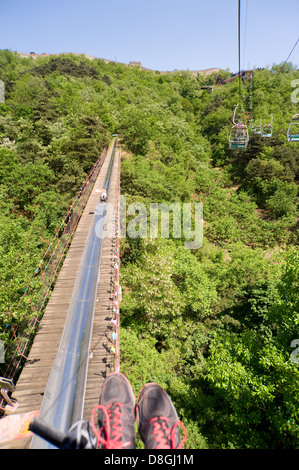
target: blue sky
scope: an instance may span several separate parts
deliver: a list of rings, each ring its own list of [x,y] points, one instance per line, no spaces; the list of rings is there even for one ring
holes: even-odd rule
[[[19,52],[54,53],[68,52],[83,53],[120,62],[141,61],[144,66],[154,70],[199,70],[213,67],[228,68],[233,72],[238,71],[238,0],[77,0],[0,0],[1,13],[0,34],[0,48]],[[299,0],[241,0],[241,68],[263,67],[284,61],[299,37]],[[295,64],[299,65],[299,42],[290,59]]]

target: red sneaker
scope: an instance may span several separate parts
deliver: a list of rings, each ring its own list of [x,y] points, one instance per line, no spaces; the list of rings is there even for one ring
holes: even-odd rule
[[[168,394],[157,383],[149,383],[142,388],[137,401],[137,419],[138,429],[146,449],[181,449],[186,440],[187,436],[186,428],[179,419],[174,406]],[[185,436],[181,442],[180,438],[180,425],[183,428]]]
[[[105,380],[102,390],[99,403],[93,410],[91,420],[92,427],[97,437],[98,447],[105,449],[135,449],[135,428],[134,424],[135,420],[136,401],[135,396],[130,383],[124,375],[120,373],[111,373]],[[94,424],[94,415],[96,410],[98,410],[98,418],[99,430],[97,430]]]

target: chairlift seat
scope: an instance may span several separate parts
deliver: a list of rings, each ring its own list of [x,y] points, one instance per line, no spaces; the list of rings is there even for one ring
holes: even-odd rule
[[[268,126],[264,126],[261,133],[262,137],[272,137],[272,127],[270,127],[267,125]]]
[[[246,125],[242,124],[236,124],[236,125],[232,127],[229,138],[229,145],[231,149],[245,149],[247,146],[249,139],[248,130]]]
[[[231,129],[229,136],[229,147],[232,149],[242,149],[246,148],[249,140],[249,135],[247,125],[243,124],[240,120],[238,123],[235,120],[236,111],[239,105],[238,103],[234,110],[233,121],[234,125]]]
[[[248,143],[238,142],[230,142],[230,148],[235,149],[242,149],[246,148],[247,144]]]
[[[292,117],[288,128],[287,135],[287,140],[289,141],[298,142],[299,140],[299,114],[297,114]]]
[[[268,124],[264,124],[266,125],[261,126],[261,136],[264,137],[272,137],[273,131],[272,122],[273,124],[273,116],[271,113],[271,122]]]
[[[299,134],[293,134],[289,136],[289,141],[299,141]]]

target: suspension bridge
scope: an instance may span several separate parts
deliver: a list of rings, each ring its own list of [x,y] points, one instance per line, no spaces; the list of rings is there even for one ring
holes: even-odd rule
[[[119,368],[119,333],[118,329],[119,305],[121,294],[119,283],[119,249],[118,226],[120,191],[120,150],[115,139],[109,148],[103,152],[95,167],[89,182],[86,203],[80,217],[76,216],[76,224],[70,216],[67,221],[73,224],[74,234],[48,302],[40,319],[36,317],[38,328],[28,355],[16,384],[10,379],[1,383],[2,407],[7,412],[0,420],[0,448],[49,448],[48,442],[28,432],[28,423],[34,416],[38,416],[56,428],[65,431],[78,419],[90,419],[92,410],[98,401],[102,385],[107,374]],[[103,189],[106,193],[106,199],[102,200]],[[21,341],[17,349],[21,349]],[[12,376],[13,366],[9,375]],[[72,215],[77,213],[73,210]]]

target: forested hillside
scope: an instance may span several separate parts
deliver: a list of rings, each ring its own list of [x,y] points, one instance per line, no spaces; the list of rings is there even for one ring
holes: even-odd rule
[[[253,110],[255,119],[267,123],[273,114],[273,137],[265,139],[251,133],[247,149],[240,151],[229,149],[228,138],[234,109],[238,99],[238,81],[234,80],[221,85],[220,80],[230,76],[227,72],[205,78],[192,76],[187,72],[162,74],[116,64],[69,55],[24,59],[9,51],[0,51],[0,78],[5,84],[5,103],[0,104],[0,251],[0,339],[7,341],[8,310],[12,312],[48,241],[53,235],[77,190],[113,133],[117,133],[122,144],[121,191],[128,203],[141,202],[147,207],[152,203],[203,203],[203,246],[193,250],[185,249],[183,238],[125,238],[121,245],[121,281],[123,296],[121,307],[121,370],[129,378],[137,395],[144,382],[154,381],[163,386],[171,396],[188,432],[187,448],[299,448],[299,371],[292,341],[299,338],[298,255],[298,209],[297,188],[299,164],[299,144],[287,142],[286,133],[290,119],[299,106],[291,101],[292,81],[299,78],[299,73],[291,64],[253,71]],[[213,91],[201,87],[213,85]]]

